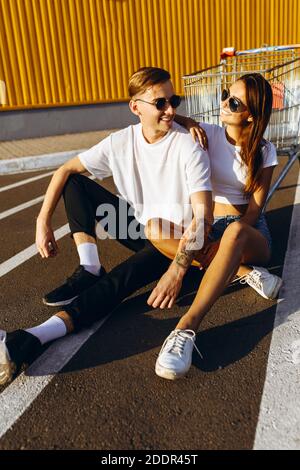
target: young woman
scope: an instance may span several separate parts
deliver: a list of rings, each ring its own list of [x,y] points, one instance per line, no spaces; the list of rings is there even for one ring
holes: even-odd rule
[[[156,363],[156,372],[159,376],[169,379],[175,379],[184,375],[190,368],[196,333],[203,318],[237,273],[266,298],[275,298],[282,283],[281,278],[269,274],[267,270],[257,267],[249,268],[245,265],[256,265],[261,266],[267,264],[271,255],[271,236],[264,216],[261,212],[268,193],[274,168],[278,164],[274,145],[263,138],[272,111],[272,90],[270,84],[258,72],[242,76],[228,90],[224,90],[222,96],[220,116],[225,128],[216,125],[200,124],[207,134],[212,176],[214,222],[211,227],[207,242],[202,250],[193,256],[206,270],[193,303],[164,343]],[[174,238],[166,240],[162,231],[162,224],[157,221],[149,221],[146,232],[153,244],[171,259],[178,250],[178,241]],[[154,307],[167,305],[160,301],[168,296],[168,292],[172,289],[162,277],[147,302]],[[190,119],[177,116],[176,120],[190,130],[194,138],[200,133],[197,123]],[[181,256],[189,256],[186,249]]]

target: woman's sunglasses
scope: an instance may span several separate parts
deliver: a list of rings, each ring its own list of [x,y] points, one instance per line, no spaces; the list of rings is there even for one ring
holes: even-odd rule
[[[139,101],[150,104],[156,106],[157,110],[161,111],[165,109],[168,102],[170,104],[172,108],[176,108],[180,105],[181,101],[181,97],[177,95],[174,95],[169,98],[171,99],[162,98],[158,98],[156,99],[152,102],[146,101],[142,99],[137,99],[133,101]]]
[[[239,113],[245,111],[247,108],[238,98],[231,96],[228,90],[224,89],[222,92],[221,97],[221,101],[223,102],[229,99],[228,102],[229,108],[232,113]]]

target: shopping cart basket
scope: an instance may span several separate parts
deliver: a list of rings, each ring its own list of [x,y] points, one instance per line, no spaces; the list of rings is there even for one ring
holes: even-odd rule
[[[245,73],[259,72],[271,83],[273,94],[273,107],[270,121],[265,134],[265,138],[272,141],[276,145],[278,155],[288,156],[288,160],[269,192],[265,207],[276,190],[296,160],[300,158],[300,44],[296,45],[265,47],[241,51],[237,51],[233,48],[226,48],[222,51],[220,64],[216,65],[183,77],[187,111],[187,115],[199,122],[205,122],[221,125],[220,116],[220,110],[221,94],[223,89],[228,89],[232,83]]]

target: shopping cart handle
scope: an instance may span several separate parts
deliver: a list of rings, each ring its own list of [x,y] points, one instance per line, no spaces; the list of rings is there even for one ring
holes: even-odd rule
[[[223,48],[221,55],[221,60],[223,60],[229,57],[240,56],[255,54],[274,52],[287,51],[291,51],[295,49],[300,49],[300,44],[293,44],[289,45],[269,46],[263,46],[259,48],[244,50],[238,50],[238,51],[233,47],[227,47]]]
[[[224,47],[221,53],[221,59],[226,59],[227,57],[231,57],[235,56],[236,52],[236,49],[233,47]]]

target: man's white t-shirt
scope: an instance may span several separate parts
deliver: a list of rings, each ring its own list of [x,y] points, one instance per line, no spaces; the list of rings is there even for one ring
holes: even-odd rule
[[[207,153],[202,149],[198,143],[194,143],[192,138],[188,131],[174,122],[168,133],[156,143],[150,144],[144,138],[141,124],[133,125],[112,134],[90,149],[79,154],[79,158],[84,167],[99,180],[112,175],[119,196],[127,201],[133,208],[135,217],[143,226],[151,218],[163,218],[185,227],[189,224],[192,218],[192,211],[190,203],[191,194],[201,191],[211,191],[209,158]]]
[[[220,203],[236,205],[241,204],[247,204],[250,198],[245,196],[244,191],[247,175],[247,168],[243,163],[240,155],[241,147],[233,145],[226,139],[225,128],[215,125],[204,123],[199,124],[205,131],[207,135],[209,146],[208,150],[210,159],[212,192],[213,200]],[[277,165],[278,163],[275,146],[270,142],[266,141],[262,149],[263,161],[263,168]]]

